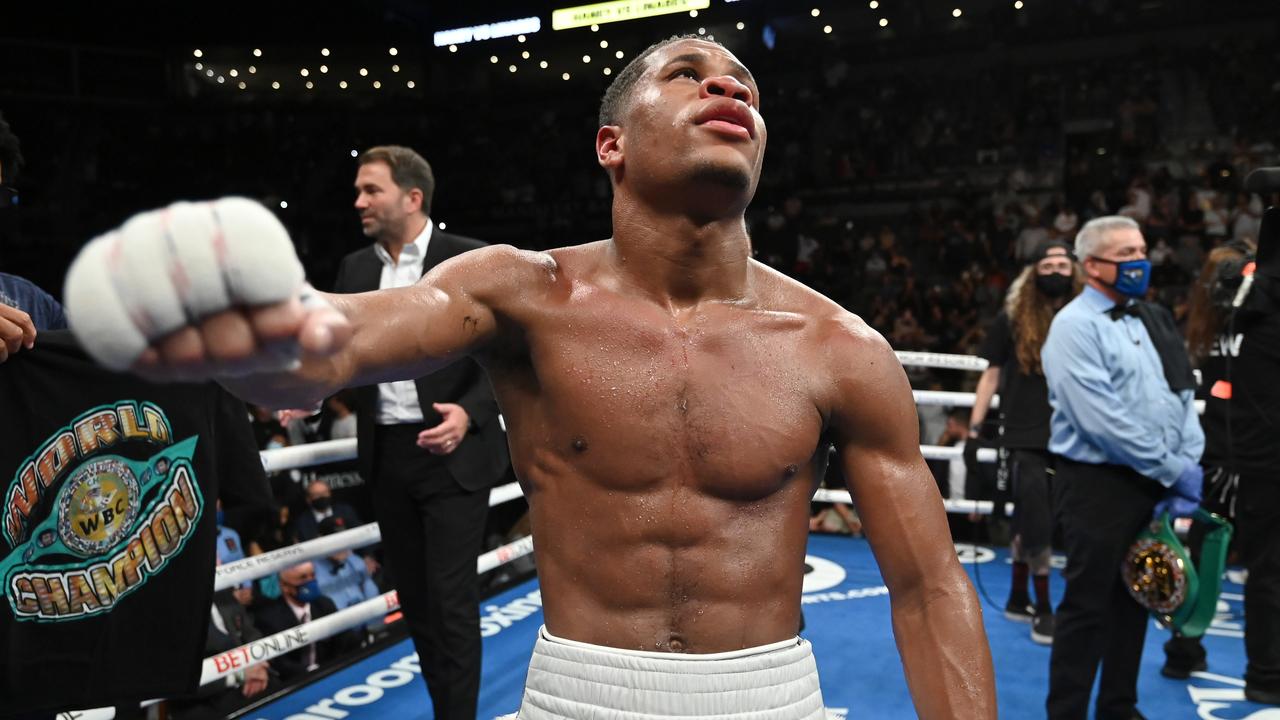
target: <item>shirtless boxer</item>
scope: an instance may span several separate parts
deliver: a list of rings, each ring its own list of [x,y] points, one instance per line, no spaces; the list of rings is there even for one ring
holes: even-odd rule
[[[995,718],[993,670],[978,603],[953,549],[939,493],[921,456],[913,397],[902,367],[884,339],[836,303],[752,260],[744,213],[758,181],[767,136],[754,79],[729,51],[713,42],[677,37],[654,46],[618,75],[602,106],[596,152],[613,185],[613,239],[541,253],[494,246],[464,254],[439,266],[413,287],[299,302],[300,273],[292,256],[282,229],[250,231],[246,208],[226,204],[176,206],[91,244],[68,275],[69,316],[98,357],[155,378],[213,376],[248,401],[278,407],[309,405],[340,388],[420,376],[467,354],[487,368],[505,417],[514,465],[529,503],[546,620],[530,668],[520,718],[684,716],[822,718],[821,696],[808,643],[797,638],[810,498],[834,443],[891,597],[894,632],[917,711],[924,718]],[[177,290],[189,321],[137,299],[172,277],[193,245],[219,245],[221,278],[233,289],[219,308],[206,291]],[[177,241],[166,273],[129,262],[129,243],[153,243],[164,230]],[[285,372],[273,347],[292,341],[302,347],[302,364]],[[190,217],[211,207],[220,230],[200,229]],[[275,285],[254,288],[250,299],[236,294],[244,275]],[[127,342],[137,326],[146,340]]]

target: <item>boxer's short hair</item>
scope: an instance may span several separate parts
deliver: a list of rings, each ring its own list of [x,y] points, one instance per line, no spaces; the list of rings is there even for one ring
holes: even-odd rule
[[[598,126],[616,125],[636,83],[646,68],[648,58],[654,53],[674,43],[689,40],[698,40],[724,46],[720,43],[697,34],[686,34],[667,38],[651,45],[636,56],[617,74],[606,90],[601,102],[599,113]]]

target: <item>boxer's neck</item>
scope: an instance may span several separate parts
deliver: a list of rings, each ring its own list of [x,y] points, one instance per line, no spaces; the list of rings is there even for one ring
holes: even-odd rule
[[[750,272],[751,244],[742,215],[705,222],[696,221],[683,214],[666,214],[640,211],[632,205],[631,212],[621,210],[615,205],[611,259],[618,276],[671,308],[688,307],[707,300],[738,301],[747,299],[751,293]]]

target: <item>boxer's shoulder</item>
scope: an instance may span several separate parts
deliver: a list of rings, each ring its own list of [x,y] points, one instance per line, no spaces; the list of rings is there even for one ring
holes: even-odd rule
[[[754,281],[758,309],[792,315],[803,319],[812,340],[820,344],[826,344],[838,336],[855,343],[873,342],[880,336],[857,315],[849,311],[836,302],[810,287],[763,264],[753,261]]]
[[[519,249],[509,245],[486,245],[456,256],[432,269],[424,279],[427,285],[433,288],[447,291],[451,288],[497,311],[527,307],[536,303],[537,298],[561,282],[561,267],[549,253]]]

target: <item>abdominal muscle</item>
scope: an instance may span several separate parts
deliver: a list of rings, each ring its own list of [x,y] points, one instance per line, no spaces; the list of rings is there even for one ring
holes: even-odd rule
[[[691,653],[716,653],[764,645],[797,636],[808,508],[807,482],[802,481],[758,502],[744,503],[688,493],[679,505],[668,504],[662,492],[613,499],[610,503],[592,503],[580,493],[565,493],[565,498],[546,497],[552,492],[537,493],[530,505],[547,631],[561,638],[622,649]]]

